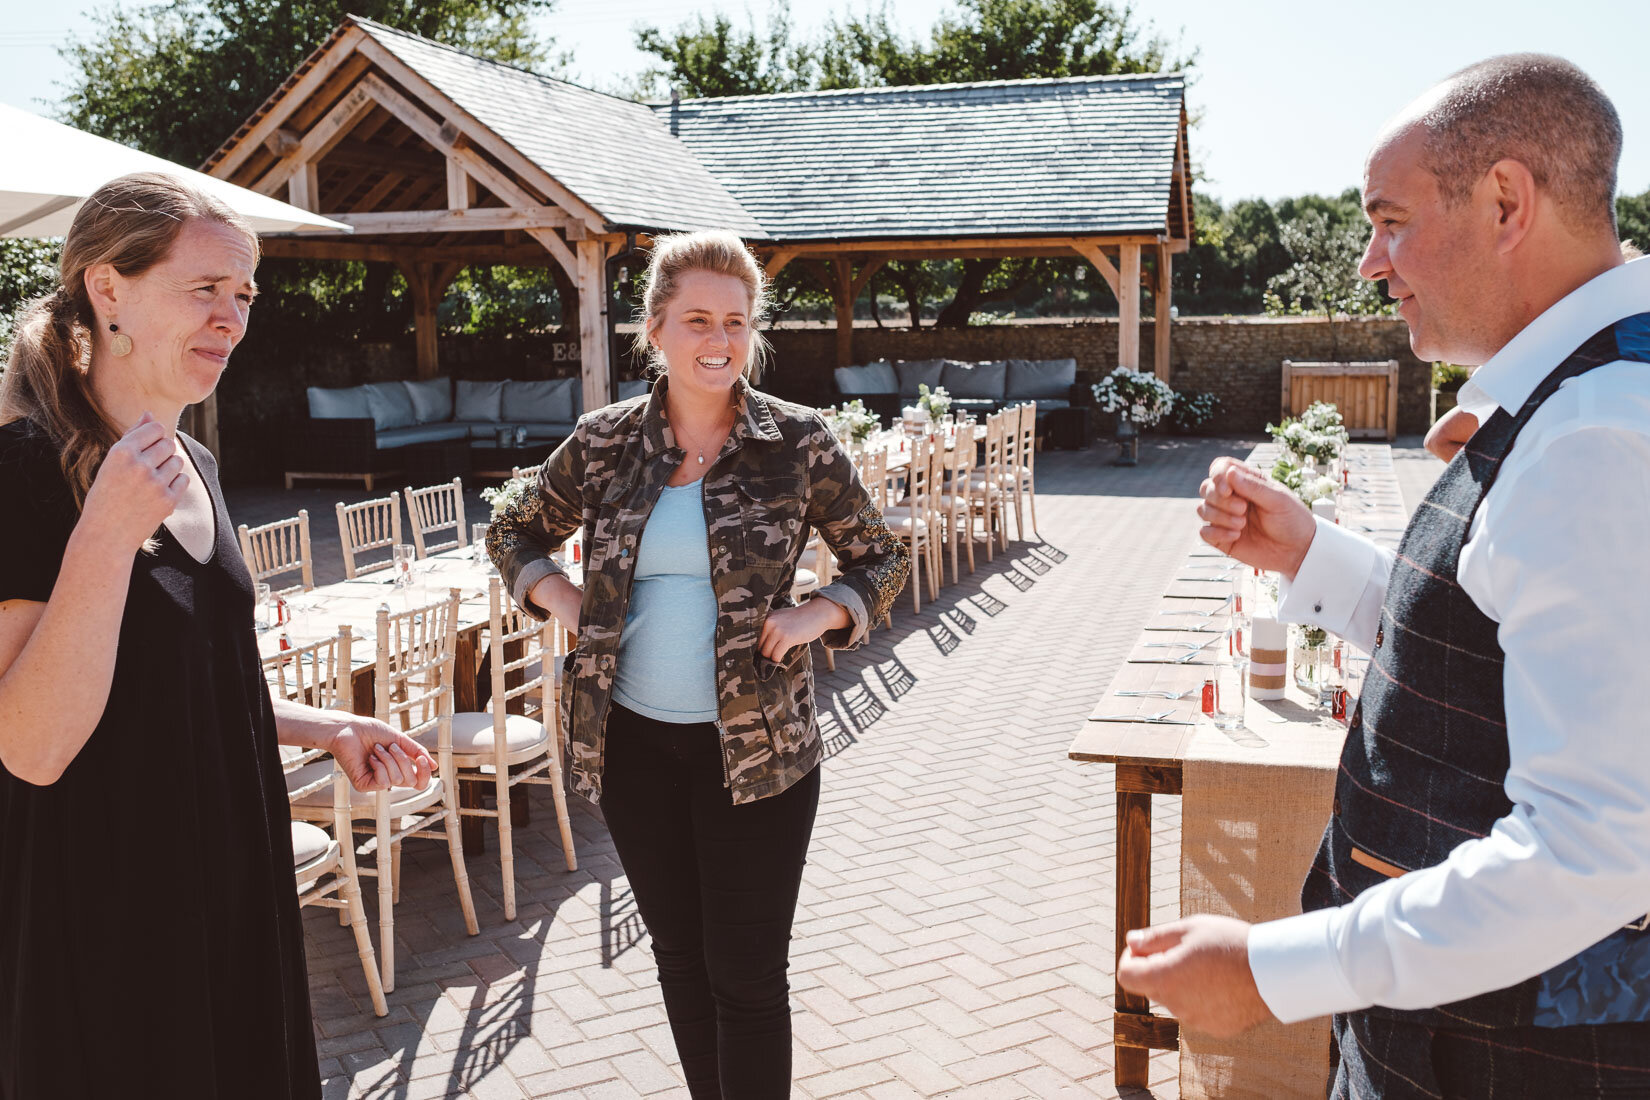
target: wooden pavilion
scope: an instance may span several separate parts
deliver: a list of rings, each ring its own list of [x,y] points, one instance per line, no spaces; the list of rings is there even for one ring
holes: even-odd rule
[[[876,271],[890,259],[1078,255],[1091,261],[1120,303],[1119,362],[1138,368],[1142,268],[1149,259],[1156,312],[1155,372],[1168,377],[1170,257],[1188,246],[1192,222],[1183,79],[1178,75],[1033,80],[725,98],[644,105],[527,72],[352,16],[340,26],[203,165],[203,170],[349,224],[352,235],[266,236],[266,256],[394,262],[413,291],[418,378],[438,372],[436,310],[448,283],[466,263],[547,265],[566,301],[576,299],[584,408],[605,404],[613,391],[611,265],[661,232],[714,228],[736,231],[762,254],[770,274],[795,261],[811,264],[836,301],[838,364],[852,363],[852,305]]]

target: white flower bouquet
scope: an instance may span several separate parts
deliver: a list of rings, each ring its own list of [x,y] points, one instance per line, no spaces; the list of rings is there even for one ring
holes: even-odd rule
[[[1153,374],[1135,371],[1120,366],[1091,387],[1099,408],[1104,411],[1116,413],[1142,427],[1153,426],[1174,407],[1175,394],[1171,387]]]
[[[505,510],[535,489],[533,481],[527,478],[510,478],[500,486],[484,488],[480,494],[484,502],[488,503],[491,509],[491,519],[497,520]]]
[[[866,408],[862,400],[856,398],[844,403],[840,410],[833,407],[822,411],[827,425],[838,439],[844,442],[864,443],[880,426],[880,420]]]
[[[936,386],[931,389],[925,384],[918,384],[918,407],[926,410],[931,421],[937,422],[947,414],[951,406],[952,397],[944,387]]]

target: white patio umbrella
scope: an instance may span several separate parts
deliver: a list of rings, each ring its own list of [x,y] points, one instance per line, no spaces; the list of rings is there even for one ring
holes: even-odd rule
[[[349,232],[350,227],[242,187],[10,106],[0,103],[0,147],[7,151],[0,159],[0,237],[50,237],[65,236],[82,201],[103,184],[116,177],[137,172],[164,172],[177,176],[221,200],[247,218],[259,234],[312,231]]]

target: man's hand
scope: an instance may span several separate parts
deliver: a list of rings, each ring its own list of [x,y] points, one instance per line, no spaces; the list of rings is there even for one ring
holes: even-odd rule
[[[375,718],[360,716],[352,716],[335,731],[326,747],[354,787],[363,792],[386,790],[394,787],[424,790],[430,782],[434,762],[428,751],[415,740]]]
[[[1118,964],[1117,978],[1124,988],[1161,1004],[1185,1026],[1221,1038],[1231,1037],[1273,1018],[1258,991],[1249,966],[1247,948],[1249,924],[1228,916],[1196,915],[1159,926],[1128,932],[1126,949]]]
[[[1213,461],[1210,476],[1201,483],[1198,514],[1206,523],[1199,533],[1204,541],[1243,563],[1265,570],[1281,573],[1290,580],[1297,573],[1315,534],[1315,524],[1311,513],[1295,494],[1235,459],[1224,456]]]
[[[1425,448],[1441,461],[1449,462],[1478,429],[1479,421],[1473,414],[1457,406],[1439,419],[1428,432],[1424,441]]]

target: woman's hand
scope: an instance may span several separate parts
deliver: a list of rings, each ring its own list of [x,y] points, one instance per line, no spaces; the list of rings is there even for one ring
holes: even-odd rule
[[[1295,494],[1233,458],[1221,457],[1212,464],[1210,476],[1201,483],[1202,502],[1197,511],[1206,524],[1199,533],[1204,541],[1239,561],[1264,570],[1279,572],[1291,580],[1299,569],[1317,530],[1311,513]]]
[[[168,437],[164,427],[147,412],[108,452],[87,494],[83,515],[134,553],[150,538],[179,505],[189,484],[183,458],[174,440]]]
[[[551,573],[539,580],[527,594],[528,600],[549,613],[563,630],[577,635],[582,605],[582,590],[576,586],[563,574]]]
[[[827,598],[812,598],[797,606],[771,610],[764,623],[759,645],[761,655],[778,664],[793,647],[809,644],[829,630],[850,626],[851,618],[846,609]]]
[[[429,752],[415,740],[375,718],[349,715],[338,727],[325,746],[356,790],[366,792],[384,790],[395,787],[423,790],[428,786],[435,763]]]

